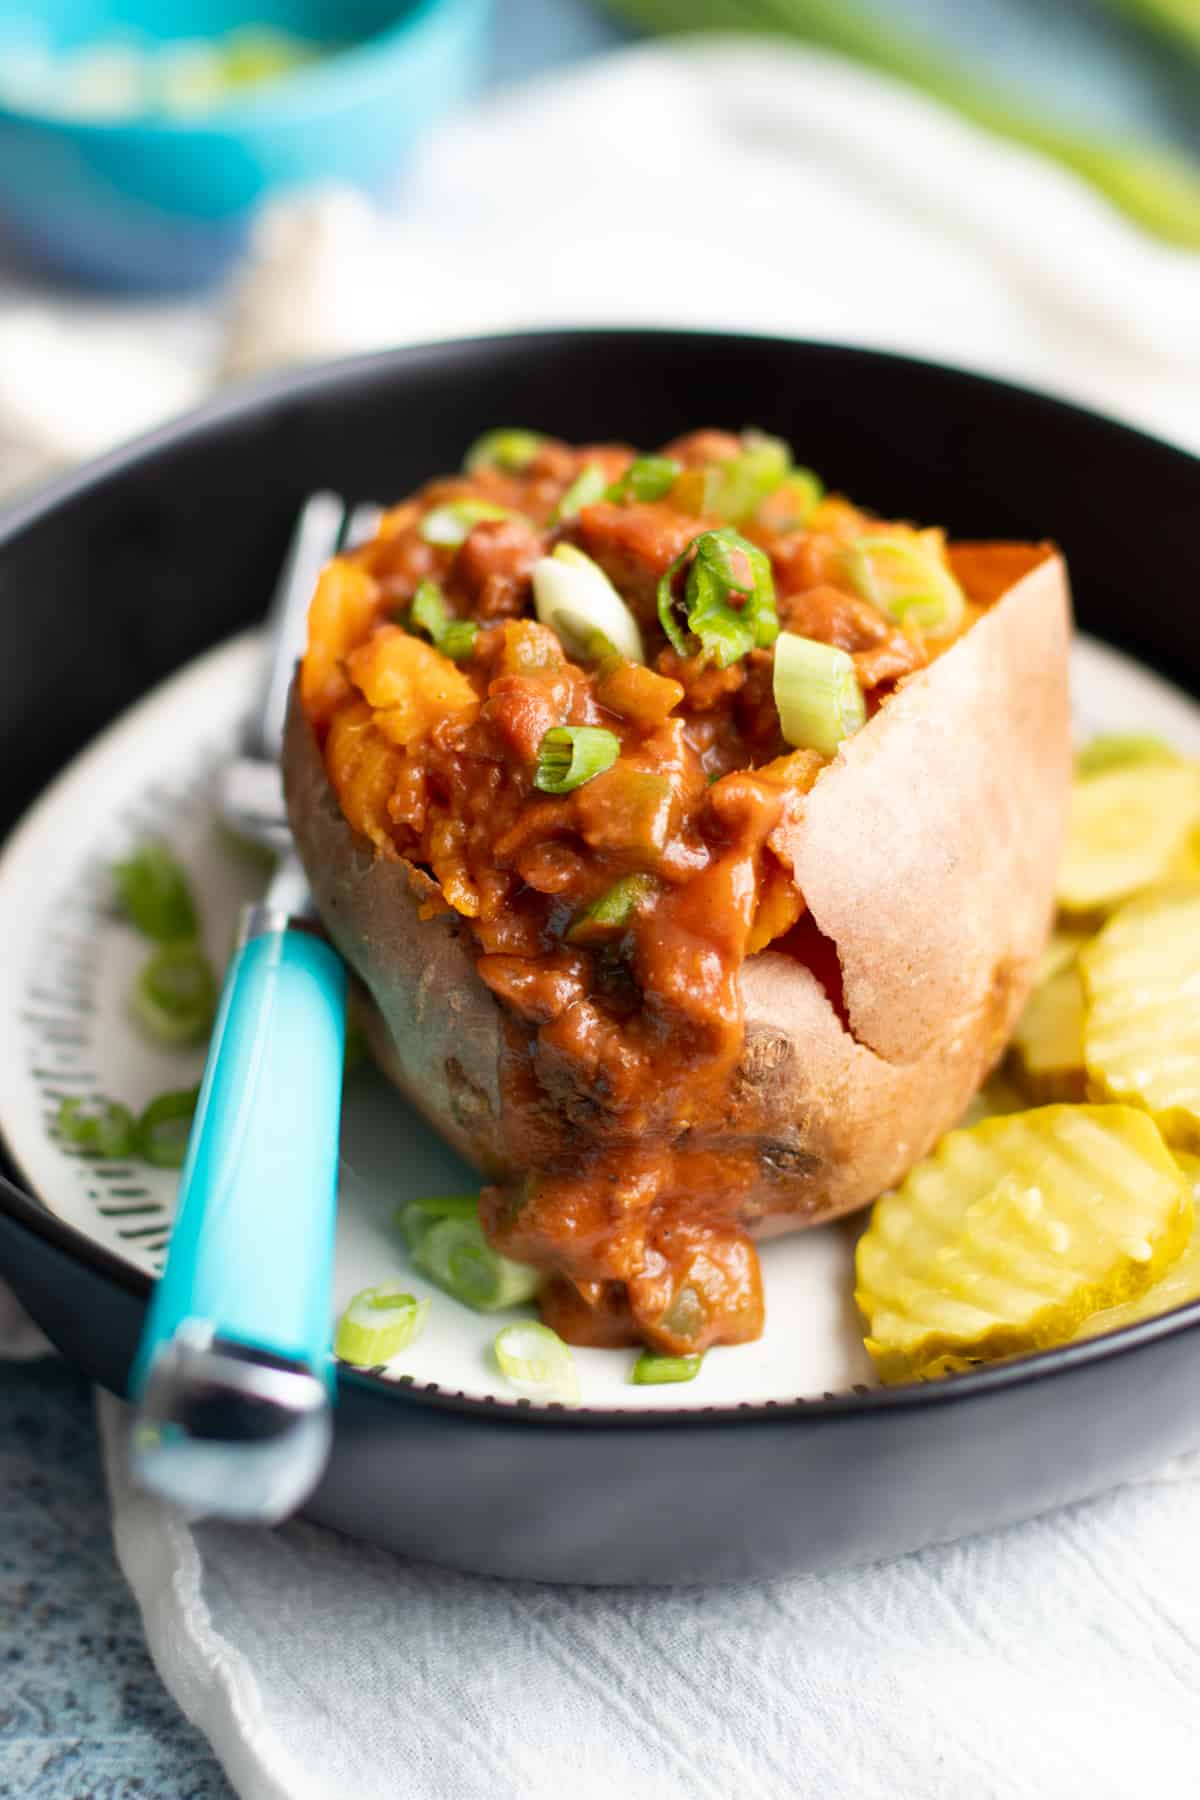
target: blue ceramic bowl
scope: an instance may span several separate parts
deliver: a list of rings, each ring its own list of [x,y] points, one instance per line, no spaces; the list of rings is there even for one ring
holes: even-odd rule
[[[39,264],[77,280],[127,289],[183,289],[215,279],[239,252],[254,208],[269,194],[320,182],[346,181],[385,199],[409,147],[437,116],[472,90],[481,76],[490,0],[257,0],[62,0],[39,0],[37,25],[56,53],[128,36],[145,45],[222,36],[251,22],[283,29],[302,39],[346,47],[195,119],[147,117],[110,123],[38,114],[0,100],[0,221],[8,238]],[[27,41],[31,12],[25,0],[0,0],[0,49]]]

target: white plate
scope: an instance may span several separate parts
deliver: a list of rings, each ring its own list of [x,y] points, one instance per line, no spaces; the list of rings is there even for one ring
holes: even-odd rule
[[[232,849],[213,827],[214,771],[233,743],[257,675],[257,639],[245,634],[191,664],[118,721],[59,777],[18,827],[0,864],[0,1017],[17,1025],[0,1035],[0,1128],[33,1190],[54,1213],[133,1265],[155,1273],[161,1266],[175,1198],[174,1173],[82,1159],[56,1143],[48,1128],[63,1095],[118,1098],[137,1108],[163,1089],[185,1087],[200,1079],[203,1054],[149,1048],[127,1018],[125,997],[147,946],[112,910],[107,867],[148,834],[168,839],[189,869],[201,907],[208,949],[219,967],[228,951],[239,905],[261,887],[261,870]],[[475,1397],[514,1398],[496,1370],[489,1350],[500,1320],[475,1315],[413,1273],[391,1220],[398,1204],[411,1197],[472,1187],[477,1180],[372,1070],[361,1070],[348,1082],[343,1121],[335,1293],[339,1308],[362,1286],[396,1278],[434,1300],[427,1331],[388,1373]],[[768,1326],[760,1342],[712,1353],[691,1384],[644,1388],[629,1384],[633,1353],[576,1350],[584,1405],[607,1409],[671,1409],[809,1398],[873,1382],[851,1298],[851,1228],[835,1225],[762,1246]],[[1200,757],[1200,708],[1170,685],[1101,645],[1081,639],[1076,648],[1072,683],[1081,737],[1100,729],[1150,729]]]

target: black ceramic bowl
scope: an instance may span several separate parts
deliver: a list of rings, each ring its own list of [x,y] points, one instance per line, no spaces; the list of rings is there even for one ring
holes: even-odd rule
[[[568,437],[657,443],[695,423],[758,424],[797,443],[831,483],[867,498],[886,516],[936,517],[958,536],[1057,538],[1070,558],[1081,624],[1200,694],[1194,534],[1200,510],[1200,463],[1134,432],[1043,396],[902,358],[818,345],[679,333],[587,333],[513,337],[411,350],[322,369],[239,394],[72,477],[0,524],[0,822],[7,829],[54,771],[129,702],[179,664],[258,617],[300,500],[317,486],[389,499],[457,460],[464,442],[495,421],[527,420]],[[495,1574],[593,1582],[699,1582],[813,1570],[885,1556],[1032,1514],[1139,1474],[1200,1440],[1200,1303],[1110,1337],[935,1384],[791,1404],[638,1415],[503,1408],[342,1374],[333,1461],[308,1511],[314,1519],[423,1558]],[[0,1271],[61,1350],[112,1391],[122,1392],[150,1283],[41,1207],[15,1180],[0,1183]]]

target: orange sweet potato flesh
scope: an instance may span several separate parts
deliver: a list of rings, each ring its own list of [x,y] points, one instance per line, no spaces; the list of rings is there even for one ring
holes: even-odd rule
[[[759,1173],[743,1192],[741,1223],[759,1235],[798,1228],[859,1207],[900,1177],[956,1118],[1000,1053],[1023,1004],[1050,921],[1070,775],[1067,669],[1069,593],[1062,559],[1034,546],[1008,561],[1017,578],[961,639],[912,676],[822,772],[771,844],[811,911],[810,923],[742,964],[745,1040],[713,1149],[750,1155]],[[499,1071],[504,1055],[505,1016],[476,969],[477,950],[464,923],[446,910],[428,916],[440,891],[427,875],[397,856],[381,857],[341,812],[305,709],[294,694],[287,731],[285,776],[293,828],[324,922],[377,1001],[376,1045],[391,1075],[444,1136],[489,1173],[506,1172]],[[545,1121],[562,1157],[587,1148],[587,1119],[578,1111]],[[822,946],[840,982],[790,947],[805,940]]]

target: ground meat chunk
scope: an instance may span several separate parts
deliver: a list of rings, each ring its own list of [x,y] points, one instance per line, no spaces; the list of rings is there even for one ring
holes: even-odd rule
[[[467,613],[481,619],[517,616],[527,609],[530,568],[543,553],[543,538],[522,518],[506,518],[483,521],[473,528],[458,551],[450,575],[451,594],[464,602]]]
[[[644,624],[656,619],[658,581],[671,563],[706,527],[705,521],[682,514],[664,503],[645,503],[626,506],[602,502],[583,509],[577,526],[582,548],[598,562]]]

